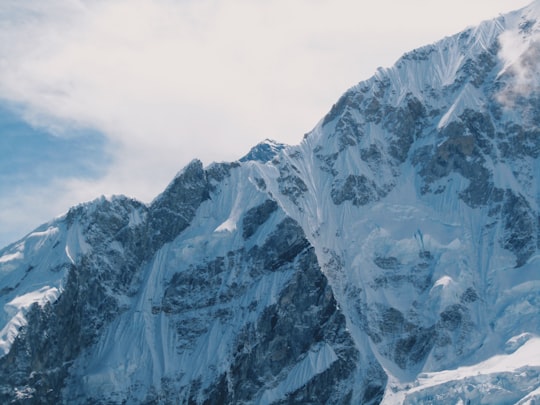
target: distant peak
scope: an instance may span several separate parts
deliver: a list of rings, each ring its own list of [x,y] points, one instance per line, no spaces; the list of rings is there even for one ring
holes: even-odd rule
[[[266,139],[258,144],[259,145],[265,144],[270,146],[273,147],[278,148],[281,150],[285,145],[272,139],[266,138]]]
[[[181,176],[185,173],[191,171],[201,171],[203,168],[203,164],[201,160],[197,159],[193,159],[183,168],[176,174],[175,178],[177,178]]]
[[[273,159],[286,145],[270,139],[266,139],[260,143],[255,146],[244,156],[238,161],[242,162],[251,161],[256,161],[260,162],[265,163]]]

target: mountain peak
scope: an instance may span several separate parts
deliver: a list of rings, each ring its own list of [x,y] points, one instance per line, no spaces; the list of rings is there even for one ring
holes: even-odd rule
[[[530,403],[539,399],[540,339],[538,269],[540,265],[540,113],[538,23],[539,0],[529,6],[406,54],[392,67],[384,69],[347,91],[320,123],[297,147],[264,140],[236,163],[215,163],[206,168],[197,159],[187,165],[149,206],[130,200],[101,200],[42,227],[0,253],[0,367],[0,403],[23,400],[56,403],[363,403],[368,404],[437,403]]]
[[[270,139],[267,139],[262,142],[258,144],[254,147],[244,156],[238,161],[242,162],[251,161],[257,161],[263,163],[271,161],[280,151],[284,149],[286,145],[283,144]]]

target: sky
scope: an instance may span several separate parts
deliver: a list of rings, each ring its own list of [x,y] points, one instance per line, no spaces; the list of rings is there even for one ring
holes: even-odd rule
[[[148,203],[160,193],[183,166],[196,157],[206,165],[216,161],[237,161],[253,146],[266,138],[297,145],[348,88],[370,77],[378,67],[390,67],[403,53],[438,40],[485,20],[529,4],[530,0],[380,0],[376,2],[357,0],[73,0],[0,0],[0,248],[22,237],[37,226],[67,211],[70,206],[105,195],[125,194]]]

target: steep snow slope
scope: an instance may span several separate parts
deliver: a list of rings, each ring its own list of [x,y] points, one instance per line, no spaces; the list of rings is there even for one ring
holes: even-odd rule
[[[99,200],[76,208],[0,252],[0,348],[0,397],[4,402],[129,403],[533,403],[540,395],[540,343],[540,84],[540,2],[404,55],[396,64],[348,90],[299,146],[285,146],[266,140],[238,162],[214,164],[204,169],[198,160],[187,166],[160,196],[148,206],[123,197]]]
[[[112,322],[96,344],[74,363],[76,371],[70,379],[64,396],[71,400],[95,397],[99,391],[110,392],[110,400],[139,402],[156,400],[167,391],[169,400],[181,402],[212,400],[217,402],[268,401],[293,394],[316,376],[337,367],[351,369],[355,368],[356,351],[345,330],[344,318],[337,312],[335,302],[316,264],[316,260],[302,231],[295,222],[285,216],[276,203],[258,189],[256,167],[242,169],[233,166],[219,182],[213,185],[210,198],[202,203],[189,227],[171,243],[162,247],[142,269],[142,287],[129,304],[129,309]],[[275,337],[266,329],[282,329]],[[254,377],[264,375],[268,378],[262,382]],[[119,341],[131,343],[118,348]],[[261,343],[259,335],[266,336]]]

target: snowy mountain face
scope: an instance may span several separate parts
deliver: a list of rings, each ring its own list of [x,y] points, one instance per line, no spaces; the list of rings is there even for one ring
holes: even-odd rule
[[[404,55],[393,68],[379,70],[374,77],[348,90],[299,146],[285,146],[266,140],[238,162],[214,164],[206,168],[198,161],[191,162],[149,206],[125,197],[104,198],[76,207],[0,252],[0,399],[2,403],[115,403],[275,404],[294,403],[329,404],[466,404],[532,404],[540,398],[540,76],[540,2]]]

